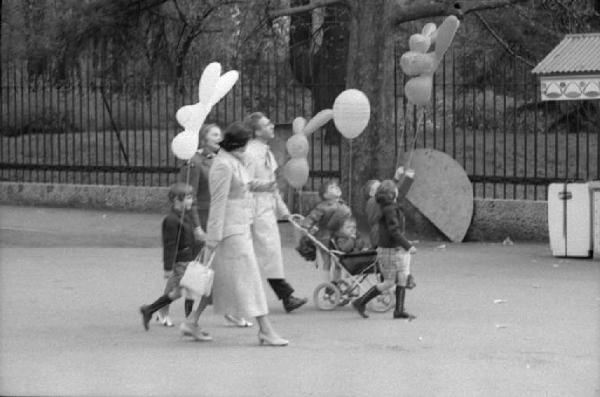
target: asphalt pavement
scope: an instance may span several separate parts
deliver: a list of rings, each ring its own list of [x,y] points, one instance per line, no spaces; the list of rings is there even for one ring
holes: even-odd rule
[[[453,243],[419,241],[412,267],[418,286],[407,294],[407,306],[418,318],[413,322],[392,319],[392,312],[372,313],[369,319],[363,319],[347,305],[327,312],[316,308],[311,295],[321,276],[312,263],[306,262],[294,251],[295,237],[290,224],[281,224],[287,276],[299,296],[310,297],[308,305],[287,315],[270,289],[266,289],[273,325],[291,344],[286,347],[259,347],[256,327],[242,329],[231,327],[209,307],[201,320],[202,327],[214,334],[214,342],[195,342],[181,337],[177,328],[166,328],[153,321],[149,332],[143,330],[137,308],[157,298],[163,289],[160,237],[162,215],[65,209],[0,206],[0,395],[134,396],[600,396],[600,260],[553,258],[546,244]],[[175,302],[171,310],[175,323],[183,321],[183,303]]]

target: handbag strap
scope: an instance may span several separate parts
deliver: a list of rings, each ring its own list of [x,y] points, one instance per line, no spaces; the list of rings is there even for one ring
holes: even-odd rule
[[[215,250],[212,250],[211,254],[210,254],[209,258],[206,258],[206,251],[207,251],[204,247],[197,256],[195,260],[202,264],[202,265],[206,267],[211,268],[214,258],[215,254]]]

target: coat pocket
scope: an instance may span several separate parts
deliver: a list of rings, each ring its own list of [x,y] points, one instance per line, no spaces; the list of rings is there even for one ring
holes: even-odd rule
[[[231,225],[226,225],[223,230],[223,238],[234,235],[239,234],[243,234],[247,232],[245,231],[249,230],[249,224],[232,224],[234,225],[229,224]]]

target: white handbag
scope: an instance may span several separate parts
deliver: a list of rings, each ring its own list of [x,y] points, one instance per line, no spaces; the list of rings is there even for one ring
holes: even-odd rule
[[[214,250],[208,258],[206,258],[206,250],[202,250],[196,258],[187,265],[185,272],[180,282],[180,286],[185,288],[189,292],[185,295],[189,297],[199,298],[203,296],[209,296],[211,293],[214,276],[214,271],[210,268],[215,255]]]

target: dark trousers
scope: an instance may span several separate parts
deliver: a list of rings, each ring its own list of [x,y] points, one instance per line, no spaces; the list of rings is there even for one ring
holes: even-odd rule
[[[279,300],[284,300],[290,297],[294,291],[290,284],[284,279],[267,279],[271,287],[277,296]]]

